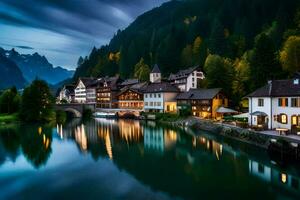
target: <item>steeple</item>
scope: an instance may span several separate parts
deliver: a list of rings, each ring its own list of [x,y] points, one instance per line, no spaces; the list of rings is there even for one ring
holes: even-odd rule
[[[157,64],[155,64],[150,74],[150,82],[153,83],[161,82],[161,73],[159,68]]]

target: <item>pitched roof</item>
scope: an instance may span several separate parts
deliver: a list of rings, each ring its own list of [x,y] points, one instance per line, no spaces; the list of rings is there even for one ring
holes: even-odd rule
[[[161,73],[161,72],[157,64],[155,64],[151,72],[152,73]]]
[[[82,81],[82,83],[86,86],[84,87],[89,87],[96,86],[98,80],[94,78],[86,77],[82,77],[78,79]]]
[[[105,77],[98,80],[98,87],[104,87],[104,83],[107,83],[107,86],[114,90],[118,89],[118,83],[122,81],[119,76],[115,76],[113,77]]]
[[[142,94],[143,93],[143,89],[147,84],[147,82],[140,82],[142,83],[138,83],[133,85],[127,86],[121,89],[121,92],[118,94],[116,95],[118,96],[125,92],[129,90],[134,91],[134,92]]]
[[[300,96],[300,82],[298,78],[298,83],[299,84],[295,84],[294,81],[297,80],[297,79],[288,79],[286,80],[278,80],[270,81],[269,83],[253,92],[250,94],[246,96],[249,97],[271,97],[296,96]]]
[[[192,89],[187,92],[182,93],[177,96],[176,99],[179,100],[207,100],[212,99],[223,89],[219,88],[215,88],[213,89]]]
[[[139,80],[137,79],[127,79],[119,85],[124,86],[133,85],[139,83]]]
[[[196,67],[192,67],[184,70],[181,70],[175,74],[170,74],[169,79],[170,81],[184,78],[188,77],[190,74],[199,68],[198,66],[194,66]]]
[[[175,86],[171,84],[168,82],[161,82],[159,83],[151,83],[147,85],[143,88],[143,92],[146,93],[151,93],[168,92],[179,92],[179,89]]]

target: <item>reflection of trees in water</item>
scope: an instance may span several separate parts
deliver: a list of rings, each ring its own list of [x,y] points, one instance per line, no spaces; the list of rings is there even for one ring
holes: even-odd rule
[[[23,154],[32,165],[37,168],[43,165],[45,165],[51,153],[52,132],[50,127],[41,127],[32,125],[30,126],[17,126],[10,128],[0,129],[0,134],[1,146],[4,147],[6,156],[9,156],[14,162],[19,154],[21,149]]]
[[[10,160],[15,161],[18,156],[20,152],[20,136],[18,133],[18,127],[16,126],[12,126],[10,127],[1,128],[0,131],[0,148],[3,149],[3,155],[2,157],[0,152],[0,164],[2,159],[3,163],[5,161],[5,157],[8,157]]]
[[[27,126],[22,128],[21,144],[24,155],[33,165],[33,166],[37,168],[43,165],[45,165],[52,151],[51,149],[52,135],[51,128],[49,127],[29,126]]]

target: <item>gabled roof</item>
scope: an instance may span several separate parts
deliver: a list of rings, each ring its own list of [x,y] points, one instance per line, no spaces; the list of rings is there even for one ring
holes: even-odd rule
[[[139,80],[137,79],[127,79],[119,85],[124,86],[133,85],[139,83]]]
[[[175,74],[170,74],[169,79],[170,81],[184,78],[188,77],[190,74],[200,68],[198,66],[194,66],[196,67],[192,67],[184,70],[181,70]]]
[[[137,93],[141,94],[143,93],[143,89],[147,84],[147,82],[141,82],[143,83],[139,83],[129,86],[127,86],[121,89],[121,92],[118,94],[116,95],[118,96],[129,90],[130,90]]]
[[[161,73],[161,72],[157,64],[155,64],[151,72],[152,73]]]
[[[98,87],[104,87],[104,83],[108,84],[107,85],[107,87],[109,87],[113,90],[119,89],[118,88],[118,84],[122,81],[119,76],[116,76],[112,77],[105,77],[98,80]]]
[[[151,93],[168,92],[173,92],[171,93],[176,92],[174,93],[179,92],[179,89],[175,86],[171,84],[168,82],[162,82],[158,83],[151,83],[147,85],[143,88],[143,92],[146,93]]]
[[[215,88],[213,89],[192,89],[187,92],[182,93],[177,96],[176,99],[179,100],[208,100],[212,99],[219,93],[220,93],[222,89],[220,88]]]
[[[92,87],[96,86],[98,80],[94,78],[86,77],[80,77],[79,79],[85,86],[86,87]],[[77,82],[77,84],[76,87],[78,84]]]
[[[296,96],[300,96],[300,80],[298,79],[298,85],[293,82],[297,79],[288,79],[286,80],[278,80],[270,81],[269,83],[253,92],[250,94],[246,96],[249,97],[281,97]]]

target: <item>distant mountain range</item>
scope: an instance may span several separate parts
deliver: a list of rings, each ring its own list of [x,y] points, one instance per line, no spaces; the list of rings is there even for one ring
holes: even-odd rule
[[[2,88],[6,88],[10,87],[15,86],[18,88],[22,88],[25,86],[27,82],[23,76],[22,72],[14,62],[4,56],[0,54],[0,89]]]
[[[58,66],[59,67],[55,67],[50,63],[49,63],[46,57],[42,56],[37,53],[31,54],[22,54],[18,53],[15,49],[7,50],[0,48],[1,61],[0,62],[0,72],[5,71],[10,73],[7,73],[7,78],[0,80],[0,88],[3,88],[9,86],[15,85],[19,88],[32,81],[37,78],[44,80],[50,84],[54,85],[60,82],[73,76],[74,72],[63,68]],[[21,71],[21,74],[17,73]],[[19,82],[23,80],[23,83]]]

